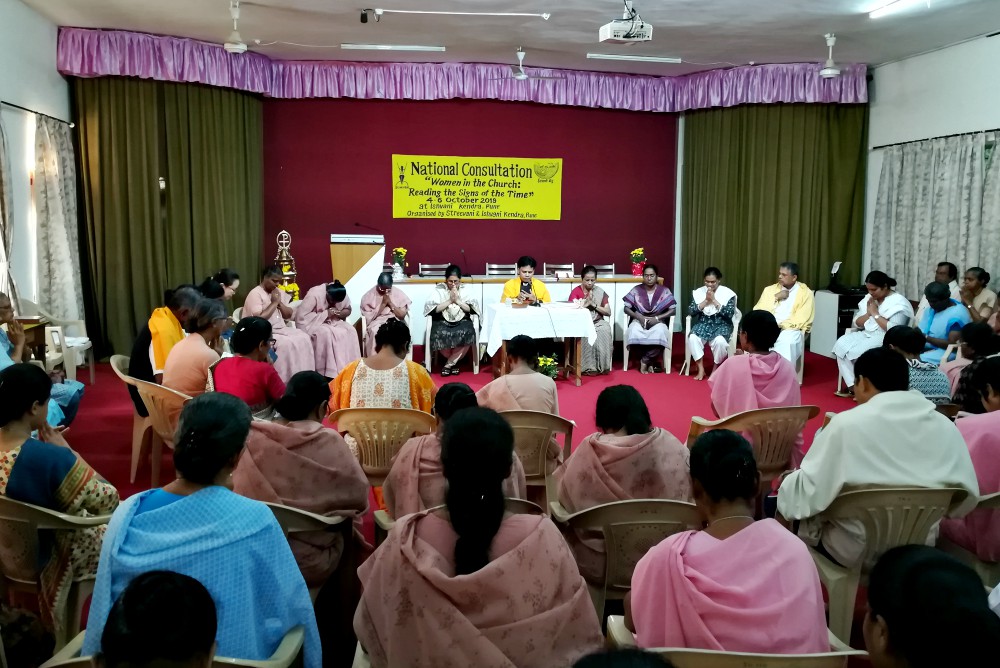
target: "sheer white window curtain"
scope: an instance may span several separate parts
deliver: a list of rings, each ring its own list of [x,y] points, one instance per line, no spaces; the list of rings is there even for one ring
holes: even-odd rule
[[[9,253],[13,243],[12,200],[12,174],[10,166],[10,154],[6,131],[2,117],[0,117],[0,291],[8,294],[16,309],[17,303],[16,290],[10,270]]]
[[[1000,273],[1000,160],[991,159],[987,165],[987,146],[995,140],[991,133],[977,133],[892,146],[885,149],[877,196],[872,237],[871,269],[880,269],[897,279],[899,291],[912,299],[919,299],[938,262],[951,260],[962,270],[979,264],[996,275]]]
[[[38,257],[38,289],[39,305],[46,311],[62,319],[75,320],[83,319],[83,303],[79,252],[75,155],[70,128],[63,122],[37,114],[36,118],[35,175]]]

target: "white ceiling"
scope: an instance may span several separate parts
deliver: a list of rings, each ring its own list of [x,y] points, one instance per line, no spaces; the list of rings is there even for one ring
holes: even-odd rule
[[[635,8],[654,28],[653,41],[637,45],[601,45],[597,38],[599,26],[622,15],[622,0],[260,0],[242,1],[240,31],[252,49],[275,58],[307,60],[327,59],[377,61],[511,63],[517,46],[526,49],[526,66],[668,75],[677,75],[732,64],[824,61],[827,54],[822,34],[835,31],[839,39],[833,55],[838,62],[878,65],[1000,30],[1000,0],[932,0],[930,9],[922,4],[895,16],[873,20],[866,13],[889,0],[636,0]],[[23,0],[61,26],[122,29],[224,42],[231,31],[228,0]],[[402,9],[526,12],[551,12],[551,19],[385,14],[380,22],[359,23],[362,6]],[[446,53],[341,51],[341,42],[445,45]],[[642,54],[679,57],[690,63],[679,65],[587,60],[586,52]],[[253,40],[280,41],[339,47],[311,48],[283,45],[254,47]]]

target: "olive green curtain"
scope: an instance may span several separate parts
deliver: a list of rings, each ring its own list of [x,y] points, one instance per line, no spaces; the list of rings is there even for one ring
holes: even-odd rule
[[[685,114],[682,217],[682,304],[690,302],[690,290],[701,285],[704,268],[714,265],[722,270],[725,283],[739,295],[739,307],[745,312],[755,304],[762,288],[777,281],[778,264],[792,260],[800,265],[800,279],[814,288],[826,287],[833,261],[843,260],[839,278],[850,285],[860,280],[863,239],[868,108],[864,105],[813,105],[753,105]]]
[[[89,281],[88,329],[103,354],[129,352],[134,335],[162,300],[164,290],[183,283],[197,283],[224,265],[242,274],[243,291],[255,284],[261,261],[262,196],[262,101],[246,93],[191,84],[179,84],[119,78],[74,79],[73,88],[79,146],[84,273]]]

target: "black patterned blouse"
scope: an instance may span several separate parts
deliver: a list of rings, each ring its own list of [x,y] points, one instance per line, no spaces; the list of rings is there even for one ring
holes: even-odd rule
[[[733,318],[736,308],[736,297],[734,296],[716,313],[712,315],[706,315],[699,310],[698,305],[693,298],[687,311],[692,317],[692,323],[691,332],[707,342],[720,335],[728,341],[733,331]]]

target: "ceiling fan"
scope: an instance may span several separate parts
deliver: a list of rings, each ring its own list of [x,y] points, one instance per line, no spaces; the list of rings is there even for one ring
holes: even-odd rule
[[[511,79],[520,81],[529,80],[564,80],[565,76],[545,76],[529,75],[525,70],[523,64],[525,53],[521,47],[517,48],[516,53],[518,64],[510,66],[511,72],[510,76],[493,78],[493,80],[506,80]]]
[[[233,21],[233,29],[223,46],[228,53],[241,54],[247,51],[247,45],[243,40],[238,29],[238,22],[240,14],[239,0],[231,0],[230,5],[230,14]]]

